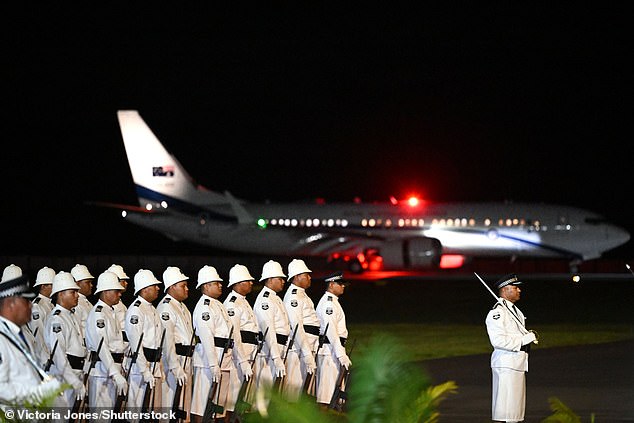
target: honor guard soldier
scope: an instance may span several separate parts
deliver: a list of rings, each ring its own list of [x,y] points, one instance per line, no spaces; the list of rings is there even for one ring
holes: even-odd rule
[[[132,366],[128,381],[129,385],[127,407],[136,412],[142,409],[145,395],[153,403],[147,403],[148,409],[154,410],[162,407],[161,385],[163,378],[162,367],[160,363],[163,337],[163,328],[159,314],[152,303],[159,297],[161,281],[156,278],[151,270],[141,269],[134,275],[134,292],[137,296],[127,310],[125,323],[130,345],[133,351],[138,351],[135,362]]]
[[[188,298],[188,283],[189,277],[184,275],[178,267],[169,266],[163,273],[163,280],[166,294],[157,307],[163,327],[166,329],[163,360],[165,375],[162,388],[163,406],[179,410],[183,413],[189,414],[191,401],[191,390],[192,374],[191,359],[194,349],[194,337],[191,313],[183,302]],[[183,421],[189,421],[188,415]]]
[[[91,274],[86,266],[81,264],[77,264],[71,269],[71,273],[77,284],[80,287],[78,304],[75,308],[76,317],[80,324],[83,336],[85,337],[85,328],[88,315],[93,308],[93,304],[86,298],[92,294],[93,284],[95,277]]]
[[[230,398],[229,394],[232,374],[235,376],[236,369],[232,360],[234,332],[232,332],[232,322],[225,308],[218,299],[222,293],[222,280],[214,267],[206,265],[199,269],[196,288],[201,290],[201,295],[195,307],[193,314],[193,322],[196,335],[199,340],[196,344],[193,360],[194,372],[194,380],[191,410],[193,422],[201,422],[209,401],[217,406],[222,407],[224,411],[216,411],[214,417],[219,418],[224,417],[228,411],[232,411],[235,404],[235,398],[233,404],[229,403]],[[210,390],[215,383],[216,387],[214,393]]]
[[[233,289],[226,298],[223,304],[233,324],[234,332],[239,331],[239,336],[235,335],[234,358],[237,370],[236,377],[232,384],[233,389],[229,394],[233,400],[237,400],[241,384],[247,382],[259,372],[255,362],[255,356],[260,339],[256,317],[251,306],[245,297],[251,292],[254,279],[244,265],[236,264],[230,269],[228,286]],[[246,401],[251,403],[255,390],[251,390],[247,395]]]
[[[33,336],[39,363],[44,366],[49,356],[49,351],[45,341],[44,332],[46,321],[52,311],[54,306],[51,300],[51,292],[53,280],[56,272],[52,269],[45,266],[38,271],[34,288],[37,287],[39,294],[33,299],[32,304],[31,320],[28,325],[30,331]]]
[[[293,344],[288,354],[286,366],[287,373],[284,392],[289,400],[294,401],[298,400],[308,374],[313,374],[316,367],[314,355],[317,349],[319,336],[319,322],[312,299],[306,293],[306,289],[311,286],[311,271],[302,260],[294,259],[288,264],[288,276],[290,284],[284,296],[284,304],[290,321],[290,325],[293,329],[297,328]]]
[[[346,284],[340,271],[325,278],[326,290],[318,303],[316,311],[320,321],[321,333],[325,335],[324,344],[318,353],[317,380],[317,402],[321,404],[330,404],[340,372],[351,367],[351,362],[345,350],[345,346],[348,335],[348,330],[346,324],[345,314],[338,298],[343,294]]]
[[[127,308],[123,301],[119,301],[114,307],[116,317],[118,319],[123,332],[124,343],[128,346],[128,339],[127,335],[125,331],[125,322],[126,318]],[[117,264],[113,264],[106,270],[116,274],[119,279],[119,281],[123,288],[122,295],[124,294],[127,289],[128,283],[130,278],[128,276],[125,272],[122,266]]]
[[[260,282],[264,282],[264,286],[261,290],[256,299],[253,307],[258,324],[260,333],[265,334],[263,347],[258,356],[258,364],[260,372],[257,378],[257,387],[271,388],[276,378],[284,378],[286,374],[284,359],[290,332],[290,326],[288,316],[282,300],[277,294],[283,289],[286,276],[283,272],[281,265],[277,262],[270,260],[263,267]]]
[[[515,304],[520,298],[521,290],[518,286],[522,283],[515,274],[510,274],[503,277],[494,283],[493,288],[499,295],[498,301],[488,314],[485,321],[490,342],[494,349],[491,357],[492,379],[492,421],[517,422],[524,420],[526,395],[525,374],[528,370],[528,353],[531,343],[537,342],[535,333],[525,328],[525,317]]]
[[[96,363],[89,376],[88,388],[89,396],[89,407],[93,409],[101,407],[112,410],[114,406],[117,395],[125,395],[128,389],[128,385],[123,373],[122,364],[124,356],[125,347],[122,336],[122,331],[115,315],[113,306],[120,300],[123,289],[116,274],[106,271],[99,275],[95,292],[100,297],[89,313],[86,324],[86,345],[89,351],[95,354],[94,359]]]
[[[36,403],[58,391],[61,385],[58,380],[47,375],[33,356],[33,346],[24,335],[21,328],[27,324],[31,317],[31,300],[35,295],[29,289],[28,279],[22,275],[13,278],[11,274],[5,271],[0,282],[0,401],[4,403]]]
[[[72,387],[64,392],[65,399],[68,404],[73,404],[76,399],[83,399],[87,391],[83,381],[84,369],[87,352],[79,323],[73,310],[77,304],[79,287],[69,272],[61,271],[53,279],[51,295],[54,299],[55,307],[46,322],[44,333],[48,348],[51,352],[52,365],[51,373],[59,376]]]

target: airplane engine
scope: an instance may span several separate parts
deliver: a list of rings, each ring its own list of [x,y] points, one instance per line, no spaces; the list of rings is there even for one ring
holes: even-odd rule
[[[439,266],[442,253],[442,245],[438,239],[425,237],[419,237],[402,240],[388,241],[382,244],[379,253],[383,260],[383,268],[387,270],[392,269],[413,269],[438,268]]]

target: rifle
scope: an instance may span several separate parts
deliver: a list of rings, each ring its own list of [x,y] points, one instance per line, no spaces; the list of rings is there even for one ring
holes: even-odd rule
[[[251,408],[251,404],[245,401],[244,400],[249,387],[256,375],[252,375],[252,377],[247,381],[243,381],[235,405],[234,412],[231,416],[230,423],[234,423],[238,421],[242,421],[242,416],[245,412]],[[264,339],[265,339],[269,329],[268,326],[263,335],[262,339],[259,343],[252,363],[251,364],[251,369],[253,370],[255,362],[259,353],[260,353],[264,343]]]
[[[177,422],[186,419],[187,415],[187,411],[180,408],[180,405],[183,385],[177,384],[175,390],[172,408],[171,408],[175,415],[175,419],[170,419],[170,423]],[[194,345],[195,333],[194,329],[192,327],[192,336],[190,341],[188,353],[185,357],[183,361],[182,368],[185,372],[187,360],[193,352]]]
[[[142,332],[140,337],[135,351],[131,357],[127,371],[125,374],[126,383],[127,381],[129,384],[129,379],[132,367],[135,362],[136,362],[143,339],[144,333]],[[118,413],[119,412],[123,411],[124,407],[127,402],[127,393],[119,394],[116,399],[114,407],[114,411]]]
[[[100,341],[96,352],[91,352],[89,356],[90,364],[88,369],[84,375],[83,382],[84,387],[86,387],[90,373],[96,364],[99,354],[103,344],[104,339],[103,337]],[[74,415],[84,408],[88,400],[88,388],[84,391],[86,391],[84,398],[80,399],[75,399],[75,401],[72,408],[71,415]]]
[[[58,345],[59,340],[57,339],[52,350],[48,359],[45,365],[44,369],[45,373],[49,371],[51,366],[53,363],[53,359],[56,349]]]
[[[346,391],[348,381],[350,372],[350,369],[340,366],[339,375],[336,382],[334,391],[330,401],[329,408],[342,412],[347,398]],[[354,339],[348,357],[350,357],[352,353],[356,339]]]
[[[319,339],[318,347],[315,353],[314,360],[317,366],[318,355],[319,351],[325,342],[325,340],[327,337],[327,331],[330,323],[327,323],[323,334],[320,334],[318,339]],[[304,384],[301,392],[307,393],[310,389],[313,384],[316,380],[316,368],[313,373],[307,376]]]
[[[283,361],[285,368],[286,366],[287,359],[288,355],[288,352],[292,346],[296,335],[299,324],[300,323],[297,323],[291,337],[290,337],[288,345],[285,350],[284,355]],[[285,376],[281,376],[283,377],[276,377],[276,379],[274,385],[274,390],[281,390],[282,384],[285,378]]]
[[[149,409],[149,405],[154,403],[152,395],[155,389],[151,388],[149,381],[146,385],[142,405],[142,413],[147,413]],[[167,329],[163,328],[161,339],[159,346],[157,350],[157,357],[154,359],[160,360],[162,353],[163,344],[165,336],[166,330]],[[153,376],[155,371],[157,361],[153,361],[151,371]]]
[[[219,405],[220,389],[220,385],[222,381],[213,382],[211,387],[203,418],[203,421],[213,421],[218,413],[223,413],[225,408]],[[233,325],[230,330],[227,342],[224,347],[218,364],[220,370],[224,357],[233,341],[232,340],[234,327],[233,329]],[[216,398],[214,404],[214,396]]]

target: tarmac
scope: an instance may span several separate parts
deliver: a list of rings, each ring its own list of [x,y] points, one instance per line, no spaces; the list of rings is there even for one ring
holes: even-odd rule
[[[618,342],[570,347],[559,347],[540,350],[537,346],[531,350],[529,361],[529,371],[526,375],[527,393],[525,423],[539,422],[554,413],[550,409],[549,398],[556,397],[581,418],[580,422],[590,422],[592,413],[596,423],[634,422],[634,339]],[[448,396],[439,406],[440,422],[459,423],[491,422],[491,386],[490,353],[423,361],[421,365],[431,378],[434,385],[451,380],[458,384],[458,393]]]

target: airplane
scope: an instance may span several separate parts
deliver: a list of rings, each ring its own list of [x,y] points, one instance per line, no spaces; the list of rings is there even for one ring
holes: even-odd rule
[[[138,200],[140,206],[118,206],[127,221],[161,233],[173,240],[188,241],[222,250],[251,254],[294,257],[319,257],[342,263],[354,274],[370,270],[444,269],[461,267],[472,257],[513,257],[554,258],[568,260],[573,271],[579,263],[601,257],[603,253],[628,242],[630,238],[628,231],[607,221],[599,214],[579,208],[561,205],[510,202],[432,203],[413,198],[379,203],[308,203],[296,202],[280,204],[256,203],[234,197],[229,191],[212,191],[196,184],[178,160],[168,152],[136,110],[118,110],[117,116]]]

